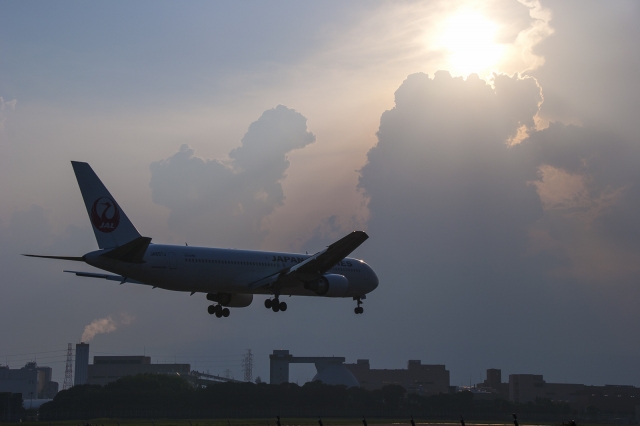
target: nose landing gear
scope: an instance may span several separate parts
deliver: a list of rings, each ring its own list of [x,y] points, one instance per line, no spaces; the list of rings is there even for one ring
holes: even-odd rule
[[[266,299],[264,303],[265,307],[265,308],[270,309],[274,312],[285,311],[287,310],[287,306],[286,302],[281,302],[277,296],[273,299]]]
[[[362,314],[364,310],[363,307],[359,306],[362,304],[362,301],[360,297],[356,297],[358,298],[353,298],[357,301],[357,305],[358,305],[354,310],[355,314]]]
[[[212,315],[214,315],[218,318],[224,317],[228,317],[230,315],[230,311],[228,308],[224,308],[222,305],[218,304],[216,305],[209,305],[207,309],[208,313]]]

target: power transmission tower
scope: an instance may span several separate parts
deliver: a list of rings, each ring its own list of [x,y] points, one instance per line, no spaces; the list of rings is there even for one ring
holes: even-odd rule
[[[67,390],[73,386],[73,361],[72,344],[68,343],[67,355],[66,362],[65,376],[63,386],[63,390]]]
[[[242,368],[244,373],[244,381],[248,382],[252,382],[253,378],[252,377],[253,355],[252,357],[251,349],[247,349],[247,353],[243,356],[242,364]]]

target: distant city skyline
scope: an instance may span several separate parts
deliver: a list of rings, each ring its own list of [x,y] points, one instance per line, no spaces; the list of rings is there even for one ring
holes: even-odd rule
[[[228,356],[187,354],[175,355],[160,355],[149,352],[144,348],[141,352],[134,351],[125,351],[121,352],[98,345],[99,350],[94,352],[94,344],[90,343],[89,361],[92,365],[94,356],[102,357],[107,356],[149,357],[151,364],[189,364],[191,369],[224,377],[225,372],[230,372],[233,378],[237,380],[243,380],[243,362],[247,352]],[[554,383],[578,383],[590,386],[615,385],[630,385],[630,383],[614,383],[605,379],[605,383],[591,383],[580,379],[569,382],[557,376],[551,376],[542,371],[525,370],[519,371],[507,371],[492,363],[490,367],[483,368],[467,378],[466,383],[463,379],[456,383],[451,379],[451,386],[470,387],[476,387],[487,380],[487,371],[496,370],[501,372],[502,382],[508,384],[510,375],[539,375]],[[64,365],[66,361],[66,349],[58,351],[46,351],[37,353],[45,356],[38,363],[36,353],[32,353],[33,356],[8,357],[9,365],[4,361],[0,366],[8,365],[12,369],[19,369],[30,363],[37,363],[39,367],[52,367],[52,380],[59,382],[61,390],[64,377]],[[317,371],[313,364],[290,364],[290,382],[301,385],[312,380]],[[355,364],[361,360],[367,361],[372,369],[383,370],[401,370],[407,368],[407,361],[391,365],[378,362],[372,354],[363,354],[356,359],[345,359],[345,364]],[[269,382],[269,356],[273,351],[262,356],[256,354],[252,350],[252,357],[255,364],[260,365],[260,370],[253,366],[253,379],[260,377],[262,381]],[[339,354],[323,354],[319,355],[312,351],[308,353],[295,354],[305,357],[314,357],[319,356],[330,357],[339,356]],[[76,344],[73,344],[74,364],[74,382],[76,371]],[[423,364],[432,364],[428,360],[422,359]],[[451,370],[447,363],[442,363],[447,370]],[[45,361],[52,358],[57,360],[52,362]],[[51,355],[57,353],[63,355]]]

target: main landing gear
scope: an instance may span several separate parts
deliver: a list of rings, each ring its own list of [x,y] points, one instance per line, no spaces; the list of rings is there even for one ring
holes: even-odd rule
[[[362,314],[364,310],[363,307],[359,306],[362,304],[362,301],[360,297],[356,298],[353,299],[357,300],[357,305],[358,305],[354,310],[355,314]]]
[[[266,299],[264,303],[264,306],[268,309],[274,310],[272,311],[274,312],[285,311],[287,310],[287,306],[286,302],[280,302],[278,297],[273,298],[275,299]]]
[[[209,314],[213,315],[214,313],[217,318],[225,317],[228,317],[230,314],[230,310],[227,308],[223,308],[223,306],[219,304],[216,305],[209,305],[207,309]]]

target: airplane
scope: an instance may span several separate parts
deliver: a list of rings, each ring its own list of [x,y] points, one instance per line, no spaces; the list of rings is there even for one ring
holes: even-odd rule
[[[363,314],[362,300],[379,285],[378,278],[372,268],[362,260],[346,257],[367,239],[368,235],[362,231],[354,231],[313,255],[289,253],[157,244],[140,234],[88,163],[71,161],[99,248],[80,257],[24,254],[23,256],[83,262],[112,274],[65,270],[80,277],[98,278],[116,282],[140,284],[168,290],[194,293],[206,293],[206,299],[214,303],[208,306],[207,312],[219,318],[230,316],[230,308],[242,308],[251,305],[254,295],[271,295],[264,302],[264,306],[274,312],[287,311],[287,303],[280,300],[280,296],[316,296],[334,298],[351,298],[357,302],[354,313]]]

